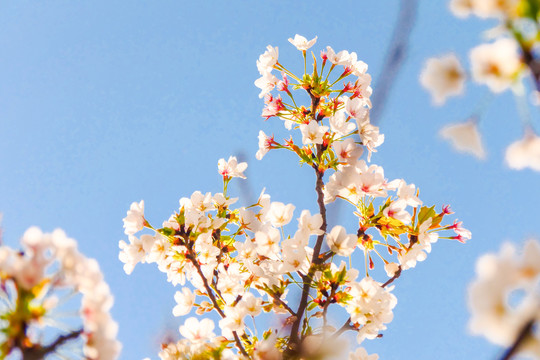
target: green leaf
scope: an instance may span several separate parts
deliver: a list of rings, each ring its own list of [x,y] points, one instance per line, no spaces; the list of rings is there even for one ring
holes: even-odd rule
[[[235,240],[231,237],[227,235],[222,235],[220,238],[221,243],[228,246],[233,245],[235,242]]]
[[[436,216],[437,214],[435,210],[434,211],[435,206],[430,207],[430,208],[423,206],[418,214],[417,218],[418,218],[417,224],[419,225],[426,221],[428,219]]]
[[[170,228],[164,227],[166,228],[159,229],[158,231],[162,234],[166,236],[173,236],[175,234],[175,230]]]
[[[540,9],[540,2],[537,0],[527,0],[527,1],[523,3],[523,15],[533,20],[533,21],[537,21],[537,16],[539,15]]]

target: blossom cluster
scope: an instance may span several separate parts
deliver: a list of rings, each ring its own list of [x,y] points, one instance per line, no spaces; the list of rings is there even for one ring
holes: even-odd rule
[[[479,45],[470,50],[469,56],[470,66],[469,76],[455,54],[451,53],[427,60],[420,76],[420,82],[431,94],[436,105],[443,105],[447,98],[463,93],[468,76],[477,83],[488,87],[490,91],[497,94],[511,88],[519,97],[523,94],[521,79],[530,72],[534,86],[533,96],[537,96],[540,86],[540,62],[537,51],[540,35],[538,23],[540,8],[536,0],[506,0],[502,1],[484,0],[450,0],[450,9],[456,17],[465,18],[472,15],[483,19],[492,18],[499,20],[498,25],[486,34],[492,38],[491,42]],[[530,168],[540,172],[540,138],[536,134],[531,124],[525,124],[525,137],[511,144],[506,151],[506,161],[509,167],[515,169]],[[470,153],[482,160],[486,155],[477,126],[479,118],[476,117],[463,123],[449,125],[441,130],[441,135],[452,143],[457,150]]]
[[[385,138],[369,120],[370,98],[372,91],[367,66],[354,52],[336,52],[329,46],[317,58],[313,53],[313,72],[307,73],[307,51],[317,42],[297,35],[289,40],[303,54],[305,74],[298,76],[278,62],[278,48],[270,46],[258,59],[257,66],[261,76],[255,83],[261,90],[260,97],[265,97],[264,118],[278,117],[291,132],[291,137],[280,142],[260,131],[257,158],[262,159],[270,150],[285,149],[294,153],[315,172],[318,213],[302,210],[294,225],[295,206],[272,200],[263,190],[256,203],[246,207],[234,207],[238,199],[227,195],[227,185],[234,178],[245,178],[246,163],[239,163],[235,157],[218,160],[218,172],[223,180],[223,191],[218,193],[196,191],[189,197],[180,199],[178,208],[160,227],[152,226],[145,216],[144,202],[133,203],[123,222],[128,241],[121,240],[119,257],[129,275],[138,263],[155,263],[173,285],[182,285],[174,297],[177,305],[171,310],[175,316],[200,315],[215,311],[220,319],[217,325],[209,318],[188,317],[179,329],[183,340],[165,345],[159,355],[162,360],[210,358],[231,359],[296,359],[314,356],[329,358],[341,334],[348,330],[356,332],[357,342],[377,338],[391,321],[397,301],[389,284],[407,270],[426,258],[433,243],[442,238],[465,242],[472,235],[457,222],[441,226],[445,216],[452,213],[447,205],[437,212],[434,207],[423,206],[416,186],[399,179],[390,181],[385,178],[383,168],[360,159],[366,149],[368,161]],[[342,199],[353,206],[359,224],[352,233],[340,224],[327,229],[326,204]],[[259,335],[255,319],[265,312],[279,315],[279,323]],[[385,267],[388,277],[384,283],[374,279],[370,272],[377,265]],[[361,271],[342,260],[356,256],[365,258],[365,271]],[[378,358],[360,348],[348,355],[353,360]],[[308,94],[311,104],[298,106],[295,90]],[[341,314],[348,318],[341,327],[333,321]],[[453,236],[439,236],[440,231],[454,231]],[[274,69],[281,72],[279,80],[273,73]],[[144,228],[152,232],[138,235]],[[253,326],[245,320],[253,318]]]
[[[32,227],[25,232],[21,240],[22,251],[16,250],[4,245],[0,247],[0,327],[0,357],[21,353],[23,357],[32,355],[32,358],[42,358],[53,353],[74,358],[82,357],[86,359],[116,359],[122,346],[116,339],[117,325],[109,313],[113,303],[113,298],[96,261],[86,257],[78,251],[76,242],[59,229],[49,233],[43,233],[38,227]],[[81,329],[72,329],[71,332],[58,334],[51,344],[42,344],[44,333],[50,334],[50,329],[69,328],[73,326],[73,319],[67,324],[61,324],[55,315],[73,294],[80,294],[81,304],[78,313],[82,321]],[[78,338],[83,339],[83,349],[78,348],[81,342],[72,342]]]
[[[538,333],[530,330],[540,322],[540,242],[533,239],[525,243],[523,248],[519,253],[513,244],[508,243],[503,245],[498,254],[490,254],[484,255],[478,259],[476,267],[477,278],[470,284],[468,300],[471,313],[470,326],[472,332],[477,335],[482,335],[492,342],[502,346],[509,347],[516,342],[522,332],[526,329],[518,350],[522,354],[532,356],[536,358],[540,357],[540,338]]]

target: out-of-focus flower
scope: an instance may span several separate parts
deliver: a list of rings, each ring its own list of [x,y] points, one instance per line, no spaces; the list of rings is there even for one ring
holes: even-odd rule
[[[420,75],[420,81],[423,87],[427,89],[432,96],[433,102],[437,105],[442,105],[448,97],[458,95],[463,92],[465,80],[465,73],[463,68],[455,54],[451,53],[440,57],[428,59]]]
[[[350,353],[349,358],[349,360],[378,360],[379,358],[378,354],[371,354],[370,356],[364,348],[358,348],[354,353]]]
[[[464,18],[468,17],[472,13],[474,6],[474,4],[475,0],[451,0],[449,4],[449,7],[452,13],[456,16],[460,18]]]
[[[506,150],[505,159],[509,167],[513,169],[520,170],[528,167],[536,171],[540,171],[540,138],[531,130],[527,130],[523,138],[511,144]]]
[[[522,66],[516,41],[508,38],[502,38],[492,43],[479,45],[470,51],[470,57],[472,77],[476,82],[487,85],[491,91],[498,93],[507,89],[511,86],[518,76]]]
[[[540,298],[538,292],[538,283],[540,276],[540,243],[536,240],[530,240],[525,243],[523,251],[518,253],[514,245],[509,243],[503,245],[498,254],[490,254],[484,255],[478,259],[476,266],[477,277],[470,285],[468,293],[468,302],[471,314],[469,326],[474,334],[483,336],[493,343],[507,347],[513,344],[524,327],[531,320],[540,321]],[[540,352],[540,337],[533,332],[522,343],[518,351],[538,356]],[[519,294],[516,298],[515,294]]]
[[[473,6],[473,13],[479,17],[484,18],[510,18],[515,16],[517,7],[521,0],[472,0]]]
[[[455,149],[461,152],[469,153],[480,159],[485,159],[486,154],[479,131],[478,130],[476,121],[473,118],[463,123],[452,124],[444,127],[439,132],[442,137],[450,142]]]

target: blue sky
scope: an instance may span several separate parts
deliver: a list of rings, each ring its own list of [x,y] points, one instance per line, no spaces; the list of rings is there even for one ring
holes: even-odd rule
[[[344,1],[337,4],[314,1],[231,1],[223,2],[145,1],[41,2],[28,1],[0,2],[0,206],[4,241],[14,247],[27,227],[36,225],[47,231],[60,227],[77,240],[83,253],[99,261],[115,296],[113,315],[120,325],[119,339],[125,344],[121,359],[157,358],[158,345],[168,328],[176,337],[180,320],[172,317],[174,289],[154,266],[138,265],[131,276],[125,275],[118,257],[118,241],[125,238],[121,223],[131,202],[145,199],[147,217],[157,225],[178,208],[178,199],[196,190],[219,192],[222,184],[217,171],[217,159],[242,152],[249,163],[247,184],[255,195],[264,187],[274,200],[296,205],[295,217],[304,209],[316,210],[311,171],[296,166],[298,161],[288,153],[272,151],[260,162],[255,159],[258,131],[282,133],[282,123],[274,119],[264,122],[260,115],[263,103],[253,82],[258,76],[255,61],[269,43],[280,48],[280,63],[301,65],[301,55],[286,40],[298,33],[310,38],[319,35],[316,52],[326,46],[357,52],[375,78],[374,91],[398,9],[398,1]],[[450,100],[444,108],[433,108],[428,94],[418,84],[418,74],[426,58],[455,50],[464,61],[470,48],[481,41],[480,32],[495,24],[475,20],[459,21],[448,12],[445,1],[422,0],[407,57],[379,124],[387,139],[371,161],[384,167],[387,178],[402,178],[419,186],[425,204],[451,204],[457,216],[474,235],[468,244],[440,240],[426,261],[396,280],[397,305],[394,318],[383,338],[364,343],[369,352],[378,352],[381,359],[494,359],[500,350],[467,333],[466,287],[474,276],[475,259],[485,252],[496,251],[504,240],[520,241],[538,233],[538,174],[531,171],[512,172],[503,163],[504,149],[523,135],[514,98],[508,91],[489,104],[480,124],[489,155],[485,162],[454,152],[436,133],[445,124],[465,120],[488,93],[484,88],[470,84],[463,96]],[[533,124],[538,127],[538,115],[533,108]]]

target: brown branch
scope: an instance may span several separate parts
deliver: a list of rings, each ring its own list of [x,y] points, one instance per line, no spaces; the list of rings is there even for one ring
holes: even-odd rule
[[[534,57],[531,50],[522,43],[523,42],[518,41],[523,54],[523,60],[531,72],[536,90],[540,92],[540,62],[536,59]]]
[[[357,330],[351,323],[351,317],[349,317],[345,322],[331,337],[331,338],[335,339],[341,335],[344,332],[348,330]]]
[[[271,297],[288,311],[292,316],[296,316],[296,314],[293,309],[288,306],[282,299],[275,294],[273,293],[267,292]]]
[[[395,280],[400,277],[402,271],[401,264],[400,266],[399,264],[398,269],[393,276],[384,283],[381,287],[384,288],[390,284]]]
[[[330,296],[327,296],[327,299],[325,304],[323,308],[323,328],[326,329],[327,323],[327,314],[328,308],[330,304],[336,293],[336,286],[332,285]]]
[[[187,246],[188,252],[188,256],[186,256],[192,263],[195,267],[198,273],[202,280],[208,295],[211,300],[214,307],[218,313],[222,318],[226,317],[223,311],[219,305],[210,285],[209,286],[208,281],[204,275],[200,266],[197,261],[196,256],[191,246]],[[236,345],[240,351],[244,356],[249,357],[249,356],[244,348],[240,339],[236,331],[232,331],[235,341]]]
[[[324,173],[319,171],[317,166],[313,165],[317,177],[315,189],[318,197],[317,202],[319,206],[319,210],[323,220],[323,224],[321,226],[322,234],[318,236],[313,252],[310,269],[307,275],[303,277],[304,284],[302,289],[302,293],[296,316],[297,317],[291,328],[290,339],[290,345],[296,348],[299,344],[299,330],[302,319],[308,303],[308,298],[316,265],[320,264],[322,260],[319,256],[322,246],[327,228],[326,211],[324,200],[324,195],[322,189],[324,185],[323,178]],[[292,349],[293,351],[298,349]]]
[[[310,96],[312,101],[311,108],[311,114],[314,120],[318,122],[323,119],[318,119],[318,117],[316,114],[316,110],[319,104],[320,100],[320,98],[315,96],[310,92],[312,91],[307,90],[309,95]]]
[[[519,333],[517,338],[510,348],[505,352],[501,358],[501,360],[510,360],[517,352],[519,348],[527,338],[531,335],[532,331],[535,321],[535,319],[532,319],[526,323]]]
[[[54,352],[60,347],[69,341],[77,338],[83,333],[83,329],[73,331],[67,334],[59,336],[55,341],[48,345],[43,347],[39,346],[26,348],[21,347],[22,356],[23,360],[42,360],[45,356]]]

